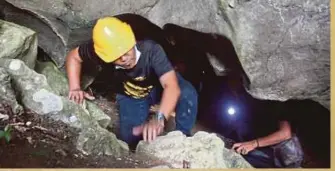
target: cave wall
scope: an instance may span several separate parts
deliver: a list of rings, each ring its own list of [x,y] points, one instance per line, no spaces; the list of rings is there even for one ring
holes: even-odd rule
[[[67,51],[89,37],[90,30],[81,28],[90,28],[96,19],[102,16],[126,13],[132,13],[141,15],[160,27],[168,23],[174,24],[206,33],[212,33],[224,36],[230,39],[243,68],[250,80],[250,84],[246,90],[253,96],[260,99],[279,100],[284,101],[288,99],[311,99],[318,102],[329,109],[330,105],[330,29],[329,25],[330,21],[329,0],[292,0],[280,1],[266,0],[262,1],[250,0],[212,0],[208,1],[198,0],[142,0],[138,1],[124,0],[61,0],[57,1],[49,0],[5,0],[9,3],[0,3],[3,18],[31,27],[39,33],[40,45],[56,62],[59,67],[63,66],[65,56]],[[13,7],[29,13],[40,21],[41,27],[36,27],[36,23],[24,22],[25,18],[13,10]],[[228,57],[224,55],[207,54],[220,59]],[[42,29],[46,24],[53,33],[53,35]],[[47,41],[55,42],[57,46]],[[222,49],[227,48],[222,45]]]

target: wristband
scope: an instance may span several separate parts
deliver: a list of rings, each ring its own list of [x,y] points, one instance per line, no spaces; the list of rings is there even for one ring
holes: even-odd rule
[[[158,120],[162,120],[166,121],[166,119],[163,113],[162,112],[158,112],[157,114],[156,112],[156,119]]]

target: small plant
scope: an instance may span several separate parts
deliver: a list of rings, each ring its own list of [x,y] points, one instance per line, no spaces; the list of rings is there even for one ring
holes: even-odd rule
[[[8,144],[11,139],[11,134],[12,128],[8,125],[3,129],[5,130],[0,130],[0,139],[4,138],[7,142]]]

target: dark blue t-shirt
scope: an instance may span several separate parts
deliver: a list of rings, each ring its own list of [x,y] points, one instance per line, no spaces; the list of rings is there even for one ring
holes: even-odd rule
[[[135,67],[129,70],[123,69],[116,69],[114,64],[110,63],[106,63],[100,59],[94,50],[93,42],[92,40],[87,43],[83,44],[79,46],[79,55],[83,61],[82,66],[82,71],[86,74],[92,75],[96,75],[104,68],[108,67],[109,77],[104,79],[107,83],[109,80],[111,84],[115,84],[117,93],[123,94],[137,99],[146,97],[154,87],[160,85],[159,79],[161,76],[170,71],[174,69],[173,68],[166,54],[161,46],[157,43],[151,40],[138,41],[136,45],[137,48],[141,53],[140,57]]]

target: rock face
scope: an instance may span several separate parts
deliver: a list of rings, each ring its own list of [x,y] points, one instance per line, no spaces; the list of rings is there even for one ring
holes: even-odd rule
[[[117,0],[110,1],[104,0],[62,0],[58,1],[46,0],[34,0],[30,1],[16,0],[6,0],[7,3],[0,4],[5,19],[22,24],[39,32],[39,44],[55,61],[58,68],[63,66],[66,52],[72,47],[85,40],[90,34],[90,29],[84,29],[91,26],[94,20],[102,16],[129,13],[140,14],[161,27],[168,23],[176,24],[186,28],[193,29],[207,33],[214,33],[226,36],[232,41],[237,55],[245,72],[250,80],[250,84],[247,88],[249,93],[257,98],[283,101],[289,99],[311,99],[317,101],[329,109],[330,93],[330,50],[329,46],[330,26],[329,1],[323,0],[297,0],[278,1],[268,0],[262,1],[250,0],[246,1],[230,0],[225,1],[219,0],[204,1],[200,0],[186,0],[182,1],[172,0],[145,0],[133,2],[129,0],[125,1]],[[229,67],[224,63],[213,65],[218,72],[223,68]],[[212,58],[229,58],[229,56],[208,54]],[[222,46],[217,48],[226,48]]]
[[[248,1],[241,3],[235,3],[232,7],[228,4],[222,6],[225,10],[226,15],[230,20],[232,24],[233,35],[230,37],[233,41],[238,55],[242,64],[250,79],[251,83],[249,93],[256,97],[264,99],[282,100],[293,99],[313,99],[329,109],[330,91],[330,26],[329,1],[324,0],[312,1],[276,1],[268,0],[266,1]]]
[[[0,58],[14,59],[19,59],[25,62],[29,68],[34,68],[37,54],[37,36],[34,31],[12,23],[0,20]],[[0,68],[0,98],[1,102],[10,104],[14,114],[19,114],[23,109],[21,105],[19,105],[16,99],[16,95],[12,88],[11,79],[6,70]]]
[[[37,44],[38,42],[36,33],[32,30],[19,25],[13,24],[13,23],[0,20],[0,58],[14,58],[19,59],[23,61],[27,64],[27,66],[33,69],[34,68],[37,55]]]
[[[70,33],[70,29],[65,25],[67,24],[58,20],[51,14],[42,10],[37,9],[35,10],[30,10],[24,6],[20,9],[15,7],[11,4],[5,3],[2,8],[3,8],[3,13],[4,19],[29,28],[37,32],[38,34],[38,42],[40,47],[47,53],[51,56],[55,63],[61,67],[63,65],[65,56],[67,49],[68,40]],[[38,4],[46,4],[51,5],[46,2],[41,2]],[[49,11],[54,11],[53,9]]]
[[[224,142],[218,137],[214,134],[210,134],[205,132],[198,132],[192,137],[187,137],[179,131],[175,131],[167,134],[167,135],[158,137],[157,140],[149,144],[149,143],[142,141],[138,144],[136,151],[140,153],[151,155],[170,164],[174,168],[181,168],[185,167],[185,163],[188,163],[189,168],[198,168],[196,169],[205,168],[253,168],[250,164],[243,159],[243,157],[232,151],[224,147]]]
[[[81,106],[67,99],[68,98],[57,94],[49,84],[58,84],[56,79],[51,80],[47,80],[45,76],[37,73],[26,66],[21,60],[15,59],[0,59],[0,66],[6,70],[12,79],[15,91],[19,94],[24,107],[33,111],[41,115],[46,115],[56,120],[60,120],[65,123],[75,128],[78,128],[81,132],[77,144],[78,149],[87,154],[105,154],[118,156],[128,151],[128,146],[123,142],[118,140],[114,134],[104,129],[110,122],[110,118],[106,115],[97,107],[89,102],[86,102],[87,106]]]
[[[63,22],[68,24],[70,28],[77,28],[85,26],[90,26],[92,23],[92,21],[102,16],[109,15],[114,15],[131,11],[137,13],[143,14],[149,11],[159,0],[146,0],[142,1],[122,0],[78,0],[59,0],[55,1],[49,0],[46,1],[42,0],[33,0],[28,2],[23,0],[5,0],[8,2],[16,6],[21,9],[29,9],[29,11],[38,11],[42,12],[47,13]]]
[[[233,43],[237,54],[241,63],[251,82],[248,92],[256,98],[273,100],[302,99],[313,99],[329,109],[330,91],[330,38],[330,29],[329,1],[324,0],[314,1],[271,1],[273,0],[259,1],[254,0],[248,1],[236,1],[238,0],[204,2],[200,1],[183,1],[175,5],[170,1],[161,1],[149,12],[149,18],[155,23],[162,27],[167,23],[171,23],[205,32],[218,33],[227,36]],[[226,56],[215,56],[218,58],[226,58]]]
[[[67,97],[68,95],[68,82],[64,74],[59,71],[53,63],[49,62],[39,62],[37,61],[35,69],[36,71],[44,76],[45,76],[47,83],[51,88],[53,92],[58,95],[63,97]],[[87,112],[104,128],[108,126],[111,120],[110,117],[105,114],[104,113],[98,106],[93,103],[89,101],[85,101],[84,105],[84,109],[86,109],[86,113]]]
[[[18,114],[22,112],[23,110],[22,106],[18,104],[15,93],[12,88],[11,83],[11,79],[9,75],[5,69],[1,68],[0,69],[0,104],[4,104],[5,103],[11,106],[12,112],[16,114]]]

